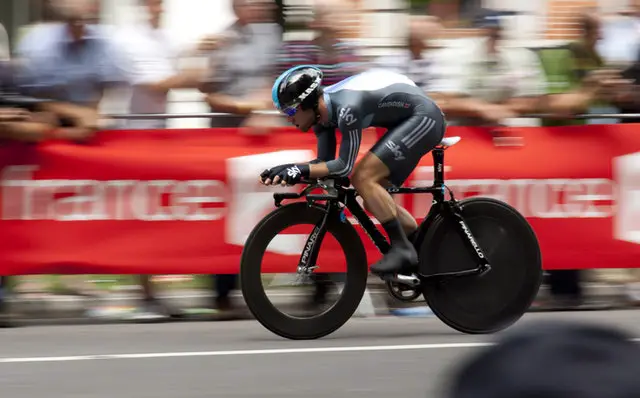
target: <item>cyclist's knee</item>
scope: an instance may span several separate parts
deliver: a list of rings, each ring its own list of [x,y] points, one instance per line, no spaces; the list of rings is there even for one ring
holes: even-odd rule
[[[360,169],[356,167],[353,172],[351,177],[351,181],[352,185],[357,189],[355,190],[361,190],[361,189],[366,183],[366,173],[362,172],[361,169]]]
[[[374,162],[367,162],[365,158],[363,161],[356,165],[350,181],[356,189],[361,189],[358,187],[365,187],[369,184],[376,184],[384,186],[388,183],[386,179],[388,173],[384,167],[380,167]]]
[[[379,184],[380,177],[375,170],[369,167],[356,167],[352,175],[351,181],[354,187],[358,190],[365,188],[369,185],[374,184]]]

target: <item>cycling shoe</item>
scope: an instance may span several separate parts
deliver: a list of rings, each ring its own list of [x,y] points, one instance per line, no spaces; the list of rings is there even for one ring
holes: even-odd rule
[[[418,257],[415,249],[411,246],[402,246],[394,245],[383,257],[382,259],[375,264],[371,266],[371,272],[378,274],[386,274],[397,273],[409,268],[417,266],[418,262]]]

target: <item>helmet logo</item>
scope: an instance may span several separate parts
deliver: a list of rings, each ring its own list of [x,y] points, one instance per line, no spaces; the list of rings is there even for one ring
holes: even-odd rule
[[[318,87],[320,83],[320,79],[316,79],[298,98],[298,101],[301,102],[311,94]]]
[[[288,107],[295,107],[305,100],[312,92],[318,88],[322,80],[323,74],[321,70],[317,67],[312,65],[298,65],[281,74],[276,80],[272,88],[272,100],[277,109],[282,109]],[[304,72],[294,78],[297,82],[302,76],[312,77],[313,81],[310,86],[301,94],[288,102],[288,104],[284,104],[280,102],[280,97],[286,89],[287,86],[293,83],[292,76],[293,73],[303,69],[311,69],[313,72]]]

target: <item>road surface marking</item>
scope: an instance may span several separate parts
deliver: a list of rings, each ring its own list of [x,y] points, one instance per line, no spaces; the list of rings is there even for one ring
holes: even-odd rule
[[[487,342],[476,342],[472,343],[453,343],[431,344],[403,345],[368,346],[319,347],[311,348],[266,349],[246,350],[179,352],[141,353],[119,354],[104,354],[69,356],[31,357],[0,358],[0,363],[25,363],[48,362],[91,361],[98,360],[141,359],[164,358],[197,357],[230,356],[259,355],[268,355],[314,353],[359,352],[386,351],[408,351],[438,349],[448,349],[471,348],[487,347],[495,345],[495,343]],[[635,342],[640,342],[640,338],[631,339]]]
[[[300,348],[272,349],[240,350],[216,351],[184,352],[135,353],[127,354],[104,354],[69,356],[0,358],[0,363],[59,362],[101,360],[126,359],[146,359],[155,358],[188,357],[227,356],[260,355],[295,354],[304,353],[322,353],[345,352],[391,351],[410,350],[448,349],[465,348],[485,347],[493,345],[493,343],[485,342],[478,342],[476,343],[454,343],[432,344],[404,345],[370,346],[356,346]]]

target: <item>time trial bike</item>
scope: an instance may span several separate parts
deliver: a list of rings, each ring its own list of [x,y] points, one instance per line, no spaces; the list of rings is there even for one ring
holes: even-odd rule
[[[241,258],[240,278],[242,293],[250,312],[266,328],[277,335],[290,339],[316,339],[333,333],[351,318],[362,300],[367,285],[368,273],[367,253],[356,228],[344,214],[347,209],[380,251],[385,254],[391,245],[356,199],[358,194],[347,178],[327,179],[300,182],[307,185],[300,193],[288,192],[273,194],[276,208],[256,225],[246,241]],[[444,182],[444,151],[459,142],[460,137],[447,137],[433,151],[434,185],[426,187],[388,187],[389,194],[431,194],[433,198],[431,208],[411,238],[419,256],[418,269],[382,277],[390,294],[401,300],[412,300],[422,295],[435,315],[447,325],[463,333],[476,334],[497,332],[515,323],[528,310],[536,296],[542,281],[542,259],[537,237],[527,220],[512,206],[493,198],[477,197],[458,200]],[[261,267],[269,243],[285,229],[309,223],[314,226],[304,245],[297,267],[297,274],[311,278],[323,271],[321,265],[316,263],[323,239],[328,232],[337,240],[346,260],[345,283],[340,296],[331,307],[313,317],[296,317],[279,311],[269,299],[264,288]],[[285,199],[295,200],[283,205]],[[311,193],[320,189],[322,193]]]

